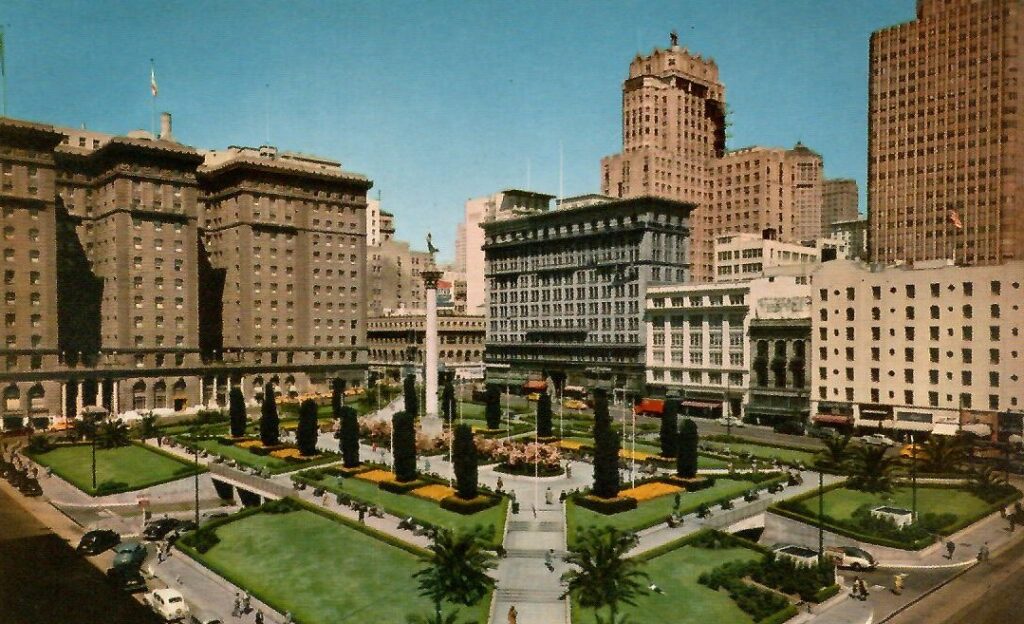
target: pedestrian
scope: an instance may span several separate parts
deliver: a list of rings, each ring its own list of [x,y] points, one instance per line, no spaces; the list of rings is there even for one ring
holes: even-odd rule
[[[858,579],[859,590],[858,591],[861,601],[866,600],[869,594],[868,593],[866,583],[863,579]]]
[[[509,608],[507,616],[508,624],[517,624],[518,613],[515,606],[513,605]]]
[[[499,476],[497,480],[496,487],[497,491],[500,492],[503,490],[503,486],[504,484],[502,478]]]
[[[851,588],[851,597],[855,599],[860,599],[860,577],[854,577]]]
[[[565,469],[565,474],[567,478],[571,478],[572,474],[571,468],[571,464],[567,463]]]
[[[358,520],[360,523],[364,523],[365,515],[365,508],[361,507],[360,507],[358,511]]]
[[[163,551],[162,546],[158,544],[156,549],[157,561],[158,565],[164,561],[164,555]]]
[[[1009,532],[1012,533],[1015,531],[1016,517],[1015,515],[1010,515],[1009,518]]]
[[[681,492],[676,492],[674,496],[674,503],[673,507],[674,511],[679,511],[681,504]]]
[[[983,562],[988,560],[989,556],[989,549],[986,541],[980,548],[977,557],[978,562]]]
[[[531,508],[532,514],[535,520],[537,517],[537,513],[536,506],[532,504],[531,503]]]
[[[549,505],[553,504],[553,494],[552,490],[550,486],[548,486],[545,491],[545,504]]]
[[[1006,519],[1007,517],[1007,512],[1005,507],[1001,507],[999,511],[1001,519]]]
[[[234,617],[240,617],[242,612],[241,609],[241,599],[240,595],[237,591],[234,596],[232,615]]]
[[[258,609],[255,615],[255,624],[264,624],[264,616],[262,611]]]
[[[242,613],[249,613],[251,609],[251,595],[247,589],[242,596]]]
[[[550,572],[554,572],[554,549],[550,549],[545,553],[544,558],[545,566]]]
[[[893,593],[897,595],[901,595],[904,587],[905,574],[895,574],[893,580]]]
[[[951,560],[954,554],[956,547],[955,543],[951,540],[946,542],[946,549],[948,554],[946,558]]]

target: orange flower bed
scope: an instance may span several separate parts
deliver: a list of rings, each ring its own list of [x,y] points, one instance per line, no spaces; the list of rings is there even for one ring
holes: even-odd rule
[[[395,478],[394,472],[383,470],[372,470],[358,474],[356,477],[357,478],[377,483],[384,481],[393,481]]]
[[[235,446],[240,448],[244,448],[261,447],[263,443],[259,440],[249,440],[237,443]]]
[[[556,445],[563,449],[572,450],[578,450],[583,447],[581,443],[577,441],[565,440],[559,440]]]
[[[411,494],[428,500],[439,501],[454,494],[455,490],[445,485],[437,484],[431,484],[411,491]]]
[[[290,447],[283,449],[277,450],[270,453],[270,456],[280,459],[294,458],[299,459],[305,459],[308,457],[302,456],[298,448]]]
[[[683,488],[670,484],[659,482],[651,482],[631,489],[620,491],[619,496],[633,498],[640,502],[680,492]]]
[[[628,449],[620,449],[619,456],[626,459],[634,459],[637,461],[645,461],[653,456],[648,453],[638,451],[634,452]]]

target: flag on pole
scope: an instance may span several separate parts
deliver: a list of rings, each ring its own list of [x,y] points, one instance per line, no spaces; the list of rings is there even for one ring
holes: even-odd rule
[[[0,76],[6,77],[5,64],[5,55],[4,34],[3,29],[4,28],[0,27]]]
[[[950,223],[958,230],[963,230],[963,225],[959,215],[956,210],[948,210],[948,216]]]
[[[158,93],[158,88],[155,76],[155,67],[151,58],[151,73],[150,86],[152,97],[157,97]]]

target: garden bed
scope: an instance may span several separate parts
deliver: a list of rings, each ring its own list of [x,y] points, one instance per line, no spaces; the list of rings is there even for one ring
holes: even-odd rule
[[[219,437],[195,440],[195,444],[210,454],[234,461],[238,464],[254,469],[265,470],[272,474],[278,474],[341,461],[341,456],[333,452],[323,452],[308,458],[301,457],[296,452],[287,457],[274,455],[275,452],[296,448],[291,445],[281,445],[273,447],[246,446],[246,442],[258,442],[257,438],[249,438],[244,442],[235,441],[231,444],[224,444]],[[175,441],[186,447],[194,442],[189,436],[176,436]]]
[[[92,444],[60,445],[51,450],[41,453],[26,453],[35,461],[52,469],[55,474],[82,491],[92,496],[101,496],[126,492],[154,486],[191,476],[206,470],[164,451],[134,442],[130,445],[111,449],[96,449],[97,487],[92,489]]]

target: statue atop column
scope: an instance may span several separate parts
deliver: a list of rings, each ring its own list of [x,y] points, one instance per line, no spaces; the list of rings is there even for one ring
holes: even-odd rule
[[[676,30],[672,30],[670,34],[670,38],[671,46],[673,48],[678,46],[678,34]]]
[[[434,246],[432,242],[432,235],[429,231],[426,238],[428,254],[430,254],[430,266],[436,266],[435,257],[439,250],[439,249]]]

